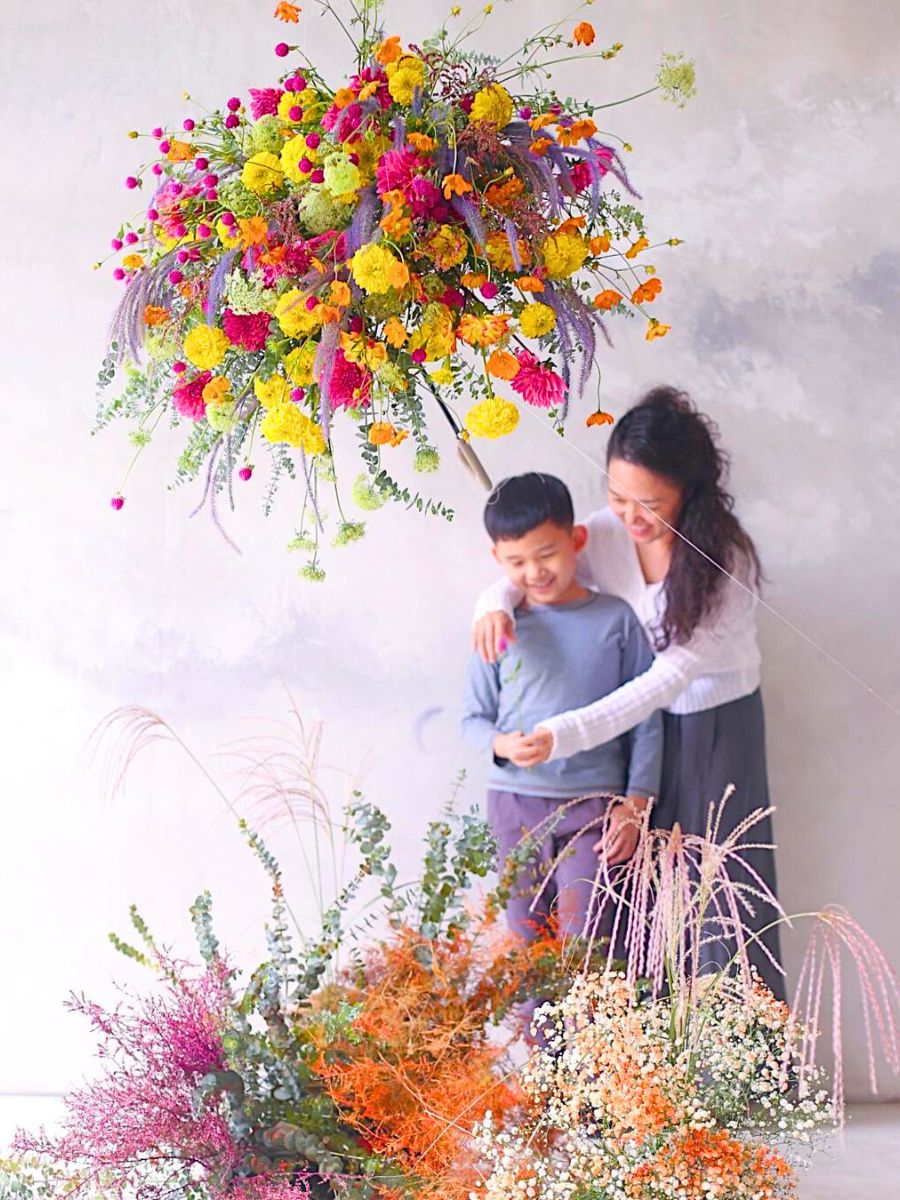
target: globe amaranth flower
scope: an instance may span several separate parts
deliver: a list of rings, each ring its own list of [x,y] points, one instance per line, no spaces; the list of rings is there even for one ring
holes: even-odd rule
[[[541,254],[549,276],[555,279],[566,278],[580,269],[588,256],[589,248],[583,237],[575,231],[560,231],[549,236],[544,242],[541,248]]]
[[[202,370],[211,370],[218,366],[223,360],[230,344],[228,338],[222,329],[206,325],[199,325],[191,329],[184,341],[184,353],[192,364]]]
[[[440,463],[440,457],[438,452],[434,447],[428,446],[423,446],[418,449],[415,455],[413,466],[415,471],[419,473],[428,474],[434,473],[439,469]]]
[[[385,505],[390,498],[390,489],[376,486],[369,476],[361,473],[354,482],[351,491],[351,496],[355,504],[364,511],[376,511]]]
[[[519,324],[522,332],[526,337],[537,338],[544,336],[556,326],[556,317],[553,308],[539,301],[530,303],[521,311],[519,318]]]
[[[470,116],[473,121],[485,121],[493,123],[500,130],[508,125],[512,119],[513,113],[513,102],[507,90],[501,84],[491,84],[477,92],[473,101]]]
[[[493,439],[510,434],[519,424],[519,412],[515,404],[498,396],[492,396],[472,406],[467,415],[465,427],[470,435]]]
[[[516,354],[519,365],[519,370],[511,382],[512,389],[528,403],[537,407],[549,408],[561,404],[565,398],[566,386],[565,381],[547,365],[543,363],[531,352],[523,349]]]
[[[424,82],[425,64],[422,60],[412,55],[403,55],[394,62],[387,64],[388,88],[392,97],[400,105],[411,105],[413,101],[416,90],[422,88]]]
[[[275,316],[282,331],[290,337],[304,337],[318,329],[321,324],[321,318],[318,314],[318,306],[312,310],[307,307],[307,294],[298,288],[292,288],[279,297],[275,306]]]
[[[284,173],[281,166],[279,157],[272,153],[263,151],[255,154],[246,162],[242,170],[240,180],[244,187],[259,195],[266,195],[279,189],[282,185]]]
[[[247,314],[238,314],[228,307],[224,313],[222,322],[224,331],[231,343],[249,352],[256,352],[264,349],[268,338],[271,316],[268,312],[258,312]]]
[[[664,54],[657,77],[657,84],[662,93],[663,99],[674,103],[681,108],[697,93],[695,64],[680,54]]]
[[[289,402],[276,404],[268,410],[260,425],[260,432],[267,441],[276,444],[284,443],[300,449],[311,456],[322,453],[326,447],[324,434],[320,426],[316,423],[296,405]]]
[[[194,421],[199,421],[204,418],[206,411],[206,403],[203,398],[203,390],[212,377],[210,371],[205,371],[190,380],[182,383],[173,389],[172,394],[173,405],[179,414]]]

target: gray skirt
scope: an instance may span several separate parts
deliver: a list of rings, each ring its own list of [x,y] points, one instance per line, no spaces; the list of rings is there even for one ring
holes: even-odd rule
[[[664,751],[660,800],[654,811],[653,824],[660,828],[671,828],[677,822],[686,833],[704,835],[711,804],[718,805],[729,783],[735,789],[724,808],[721,824],[721,837],[727,837],[741,821],[753,811],[770,805],[766,758],[764,716],[760,690],[745,697],[700,713],[683,715],[664,713]],[[772,850],[747,850],[741,855],[767,884],[773,894],[777,895],[775,858]],[[761,947],[750,947],[750,958],[765,983],[782,1000],[785,996],[785,978],[775,970]],[[753,898],[754,915],[744,914],[745,924],[756,933],[778,917],[775,909]],[[743,840],[752,843],[773,843],[771,816],[750,828]],[[704,947],[704,960],[723,965],[730,959],[732,951],[724,941]],[[781,962],[777,927],[760,935],[775,960]],[[732,873],[740,882],[753,883],[752,878],[736,866]]]

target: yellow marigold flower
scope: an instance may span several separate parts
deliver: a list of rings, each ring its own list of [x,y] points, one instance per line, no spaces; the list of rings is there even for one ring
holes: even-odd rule
[[[317,342],[307,341],[301,346],[291,350],[284,360],[284,367],[288,378],[294,386],[306,387],[313,382],[313,374],[314,362],[317,350]]]
[[[479,346],[483,348],[493,345],[505,338],[508,333],[509,314],[489,314],[480,317],[470,314],[464,314],[460,319],[457,331],[459,337],[471,346]]]
[[[395,35],[385,39],[376,50],[374,56],[377,62],[384,66],[395,62],[402,57],[403,52],[400,43],[400,37]]]
[[[122,263],[123,267],[130,270],[136,270],[145,264],[142,254],[133,253],[128,255],[123,258]]]
[[[385,338],[389,345],[396,349],[402,348],[408,338],[408,333],[400,320],[396,317],[391,317],[385,324],[383,332]]]
[[[287,0],[280,0],[274,11],[274,17],[288,23],[298,23],[301,8],[295,4],[287,2]]]
[[[334,280],[330,286],[329,293],[329,299],[331,304],[345,307],[350,304],[352,296],[351,290],[348,284],[344,281]]]
[[[470,114],[471,120],[491,122],[500,129],[508,125],[512,119],[513,113],[513,101],[507,90],[501,84],[491,84],[476,93],[473,102]]]
[[[406,105],[412,104],[416,90],[423,87],[425,72],[425,63],[414,55],[403,55],[395,61],[388,64],[387,69],[389,80],[388,86],[391,97],[399,104]]]
[[[292,288],[277,299],[274,314],[283,332],[290,337],[303,337],[317,330],[322,322],[317,309],[307,309],[307,294],[298,288]]]
[[[240,234],[237,226],[228,226],[221,219],[216,222],[216,229],[220,240],[225,247],[230,249],[239,245],[240,241]]]
[[[573,40],[576,44],[590,46],[595,41],[595,31],[592,25],[586,21],[582,21],[577,24],[573,31]]]
[[[379,421],[372,424],[369,429],[368,436],[369,443],[374,446],[379,446],[391,444],[397,432],[394,426],[389,422]]]
[[[245,163],[241,175],[241,182],[251,191],[259,195],[265,195],[278,189],[283,181],[283,172],[278,156],[265,150],[254,155]]]
[[[536,276],[532,275],[526,275],[521,277],[516,281],[518,287],[522,292],[531,293],[540,293],[545,290],[545,286],[542,280]]]
[[[324,452],[326,444],[322,429],[295,404],[289,402],[275,405],[267,413],[260,426],[261,435],[271,443],[285,443],[301,449],[310,456]]]
[[[225,376],[215,376],[203,387],[202,397],[205,402],[212,405],[220,404],[230,400],[231,383]]]
[[[445,358],[455,350],[456,340],[453,324],[453,313],[449,307],[439,302],[432,302],[426,307],[422,322],[409,340],[409,350],[426,349],[426,361],[435,361]]]
[[[287,141],[281,149],[280,164],[285,175],[294,183],[300,183],[307,180],[316,162],[316,151],[307,146],[305,136],[296,136]],[[312,165],[309,172],[300,171],[299,163],[306,158]]]
[[[167,159],[174,162],[182,162],[192,160],[195,155],[195,150],[188,142],[173,138],[170,142],[170,148],[166,155]]]
[[[425,134],[418,132],[411,132],[407,134],[407,139],[412,146],[421,153],[426,153],[436,149],[437,143],[435,139]]]
[[[291,384],[287,378],[276,374],[265,380],[258,378],[254,380],[254,393],[261,405],[267,408],[271,408],[290,401]]]
[[[655,319],[651,319],[650,324],[645,334],[645,338],[647,341],[663,337],[670,331],[671,325],[664,324]]]
[[[509,352],[501,349],[493,351],[487,360],[486,367],[489,374],[508,381],[512,380],[519,373],[520,365],[515,356]]]
[[[444,198],[449,200],[454,195],[462,196],[469,192],[473,191],[473,185],[459,173],[452,173],[445,176],[443,180],[443,192]]]
[[[168,322],[170,314],[164,307],[152,305],[147,305],[144,310],[143,318],[145,325],[152,327]]]
[[[229,340],[222,329],[206,325],[197,325],[188,333],[184,341],[185,355],[194,366],[201,370],[211,370],[218,366],[223,360],[230,345]]]
[[[589,415],[585,422],[588,427],[605,425],[614,423],[614,417],[610,414],[599,410]]]
[[[633,304],[648,303],[653,302],[660,293],[662,289],[662,283],[658,278],[652,277],[636,288],[632,294],[631,299]]]
[[[522,311],[519,318],[520,327],[524,336],[532,338],[539,338],[550,332],[556,326],[556,317],[552,308],[541,302],[534,302],[528,304]]]
[[[238,226],[243,246],[261,245],[267,243],[268,233],[267,221],[260,215],[249,218],[238,219]]]
[[[588,255],[588,247],[583,237],[576,232],[560,231],[545,239],[541,251],[544,263],[551,278],[557,279],[566,278],[580,269]]]
[[[515,404],[495,395],[474,405],[469,411],[466,418],[466,431],[472,435],[492,439],[507,435],[515,429],[519,422],[519,411]]]
[[[401,289],[409,280],[408,268],[388,249],[379,243],[369,243],[356,251],[350,263],[352,274],[357,284],[370,294],[385,294],[393,288]]]
[[[423,241],[422,250],[433,262],[438,271],[446,271],[462,262],[468,251],[468,241],[459,228],[447,225],[440,225]]]
[[[513,256],[509,238],[504,231],[495,231],[488,234],[484,253],[492,267],[496,270],[508,273],[516,272],[517,268]],[[531,260],[530,250],[526,242],[520,238],[517,243],[517,248],[520,262],[523,266],[527,266]]]
[[[638,254],[649,246],[649,240],[644,236],[640,236],[625,253],[626,259],[632,259],[636,258]]]
[[[595,255],[609,251],[611,244],[611,238],[608,231],[604,231],[603,235],[598,235],[591,238],[589,244],[591,253]]]
[[[429,373],[432,381],[438,385],[446,385],[448,386],[454,382],[454,374],[449,359],[445,359],[440,368],[435,371]]]
[[[605,289],[596,295],[593,300],[593,306],[602,311],[607,311],[615,307],[622,301],[623,297],[619,292],[613,289]]]
[[[306,116],[306,111],[298,93],[292,92],[285,92],[281,97],[278,103],[277,110],[277,114],[280,119],[287,124],[295,127],[299,122],[293,120],[290,115],[291,108],[298,107],[304,110],[304,116]]]

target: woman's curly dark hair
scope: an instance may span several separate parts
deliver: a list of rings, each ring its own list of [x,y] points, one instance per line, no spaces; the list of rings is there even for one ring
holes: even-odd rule
[[[607,460],[620,459],[662,476],[682,490],[682,501],[677,520],[677,533],[665,582],[665,610],[655,632],[656,649],[687,642],[702,619],[715,616],[722,604],[727,580],[720,567],[757,589],[763,574],[754,542],[733,513],[734,500],[726,488],[729,464],[728,454],[718,445],[719,431],[713,420],[699,412],[686,394],[673,387],[663,386],[652,389],[616,423],[608,443]]]

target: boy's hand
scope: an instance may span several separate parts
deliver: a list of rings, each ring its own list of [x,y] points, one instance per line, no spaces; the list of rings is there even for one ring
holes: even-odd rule
[[[529,747],[530,737],[519,731],[510,733],[501,733],[496,736],[493,743],[493,751],[496,757],[508,760],[520,767],[528,767],[534,765],[533,752]]]
[[[548,760],[553,748],[553,735],[547,730],[537,726],[526,738],[526,745],[525,750],[529,758],[525,765],[535,766]]]
[[[607,865],[612,866],[627,862],[633,855],[639,840],[643,811],[648,803],[645,797],[631,796],[614,804],[606,824],[604,835],[595,844],[593,848],[595,853],[606,861]]]
[[[515,631],[513,619],[503,610],[488,612],[474,624],[472,634],[472,646],[485,662],[492,663],[496,662],[506,645],[515,641]]]

